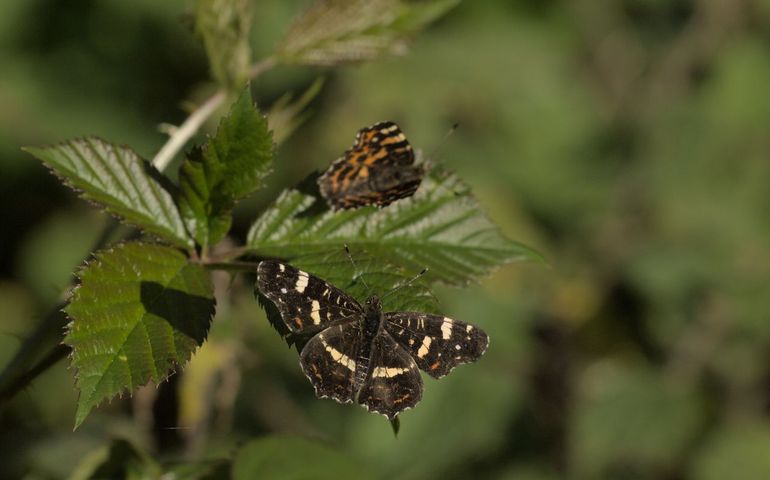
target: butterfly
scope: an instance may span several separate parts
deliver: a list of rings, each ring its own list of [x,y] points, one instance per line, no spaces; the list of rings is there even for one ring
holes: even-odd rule
[[[394,122],[384,121],[362,129],[358,132],[353,146],[331,165],[317,180],[321,194],[333,210],[356,208],[369,205],[384,207],[399,199],[413,195],[418,188],[425,173],[423,165],[414,165],[415,156],[411,146],[400,128]]]
[[[375,295],[369,297],[363,306],[353,297],[328,282],[285,263],[269,260],[258,263],[256,289],[275,304],[286,327],[295,335],[313,335],[300,351],[300,365],[319,398],[331,398],[341,403],[358,403],[371,412],[382,414],[392,420],[402,411],[415,406],[422,399],[423,383],[419,369],[436,378],[444,377],[457,365],[477,361],[488,348],[488,336],[479,327],[443,316],[416,312],[383,312],[380,298]]]

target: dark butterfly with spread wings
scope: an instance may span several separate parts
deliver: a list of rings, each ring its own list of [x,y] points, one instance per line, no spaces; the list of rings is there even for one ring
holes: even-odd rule
[[[276,305],[287,328],[294,334],[313,335],[301,350],[300,365],[315,389],[316,395],[321,398],[330,397],[341,403],[357,403],[392,420],[402,411],[415,406],[422,399],[423,383],[419,368],[436,379],[446,375],[457,365],[477,361],[488,347],[488,336],[478,327],[442,316],[416,312],[382,312],[380,297],[370,296],[363,306],[351,296],[324,280],[284,263],[273,261],[262,261],[258,266],[257,289]]]
[[[357,134],[354,145],[339,158],[317,180],[322,195],[334,210],[374,205],[384,207],[399,199],[413,195],[418,188],[425,173],[423,165],[414,165],[415,156],[411,146],[398,126],[393,122],[385,121],[360,130]]]

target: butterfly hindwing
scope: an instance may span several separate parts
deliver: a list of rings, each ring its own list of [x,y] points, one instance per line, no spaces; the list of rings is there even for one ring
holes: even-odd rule
[[[319,190],[333,209],[354,208],[369,205],[386,206],[396,200],[410,196],[415,193],[421,182],[424,175],[424,167],[414,165],[415,157],[411,146],[400,128],[394,122],[381,122],[358,131],[353,147],[345,152],[343,157],[335,161],[318,179]]]
[[[484,331],[473,325],[443,316],[414,312],[389,312],[384,314],[385,329],[402,347],[408,350],[421,370],[436,378],[447,375],[453,368],[460,364],[474,362],[483,355],[490,341]]]
[[[330,397],[342,403],[346,403],[353,400],[355,393],[353,389],[353,380],[356,369],[356,360],[361,344],[361,331],[358,323],[354,322],[329,327],[313,337],[303,348],[300,355],[300,363],[305,374],[314,387],[316,395],[321,398]]]
[[[313,275],[281,262],[266,260],[259,263],[257,270],[257,289],[276,305],[287,328],[294,333],[300,333],[305,330],[319,330],[333,322],[362,313],[362,309],[359,303],[351,296],[329,283]]]
[[[393,419],[403,410],[414,406],[422,399],[423,382],[414,359],[404,349],[399,346],[387,332],[383,332],[374,338],[371,356],[369,374],[358,395],[357,401],[371,412],[379,413]]]

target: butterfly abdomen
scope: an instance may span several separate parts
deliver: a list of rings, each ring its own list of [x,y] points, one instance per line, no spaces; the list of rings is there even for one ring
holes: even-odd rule
[[[354,377],[353,391],[356,392],[356,398],[365,382],[371,373],[371,354],[375,338],[379,333],[382,327],[382,321],[383,317],[380,300],[377,296],[372,296],[367,301],[364,310],[364,320],[361,324],[363,344],[356,359],[356,371]]]
[[[358,357],[356,363],[356,371],[354,375],[352,390],[355,395],[355,401],[358,401],[358,396],[369,374],[370,361],[369,354],[365,355],[360,354]]]

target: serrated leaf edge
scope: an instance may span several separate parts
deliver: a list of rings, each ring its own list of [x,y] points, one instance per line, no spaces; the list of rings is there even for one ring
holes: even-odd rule
[[[81,188],[74,185],[70,178],[60,173],[52,166],[41,160],[43,166],[81,199],[112,217],[122,224],[136,229],[158,241],[184,248],[194,248],[194,242],[190,236],[179,208],[172,192],[166,191],[173,202],[183,227],[188,236],[185,243],[180,243],[181,238],[166,237],[161,233],[149,230],[147,226],[130,221],[97,200],[88,198],[88,193]],[[120,148],[134,151],[138,157],[148,163],[149,167],[155,169],[153,165],[137,153],[128,144],[115,144],[97,136],[82,136],[71,138],[58,143],[35,146],[23,146],[21,150],[34,156],[40,158],[33,152],[56,148],[74,142],[82,142],[90,144],[90,140],[96,140]],[[153,220],[150,216],[148,223],[153,224]],[[161,176],[163,173],[156,169]],[[163,201],[158,203],[163,206]],[[160,184],[160,188],[166,189]]]

